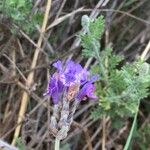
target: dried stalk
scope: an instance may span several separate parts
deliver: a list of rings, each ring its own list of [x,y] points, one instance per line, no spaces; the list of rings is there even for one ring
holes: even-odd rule
[[[147,58],[145,58],[147,54],[150,49],[150,40],[146,47],[141,56],[141,60],[143,61]]]
[[[91,139],[91,138],[89,134],[88,128],[85,128],[83,129],[85,136],[88,147],[88,150],[93,150]]]
[[[35,50],[34,57],[33,55],[33,60],[31,65],[31,69],[32,69],[36,66],[38,58],[39,52],[40,52],[39,48],[41,47],[42,43],[42,38],[45,31],[48,20],[48,18],[51,6],[51,0],[48,0],[47,3],[46,9],[43,22],[41,30],[41,32],[37,45],[38,46]],[[28,100],[29,102],[29,97],[28,93],[24,91],[22,96],[21,103],[21,104],[18,117],[17,124],[19,124],[16,129],[14,135],[12,142],[12,145],[15,145],[16,139],[17,138],[18,138],[20,132],[21,126],[22,125],[18,123],[22,122],[23,118],[27,108]],[[34,72],[30,72],[27,78],[27,83],[26,83],[28,87],[30,87],[34,79]]]
[[[103,116],[102,123],[102,150],[103,150],[107,149],[105,148],[106,142],[106,120],[105,116]]]
[[[13,49],[12,54],[12,59],[13,63],[12,66],[13,64],[13,68],[12,75],[15,76],[16,74],[16,65],[15,67],[16,59],[16,53],[15,49]],[[10,102],[10,98],[7,104],[4,112],[3,123],[5,122],[8,116],[11,103]],[[10,97],[11,97],[14,91],[14,87],[12,85],[10,92]]]

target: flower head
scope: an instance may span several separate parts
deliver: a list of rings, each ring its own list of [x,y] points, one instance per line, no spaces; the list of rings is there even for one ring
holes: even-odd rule
[[[65,97],[69,100],[75,99],[79,101],[80,101],[86,98],[94,99],[98,98],[94,95],[95,87],[92,83],[98,79],[98,76],[94,76],[89,80],[88,81],[89,74],[90,73],[79,64],[71,60],[67,60],[63,68],[63,64],[62,63],[59,59],[58,61],[53,64],[53,65],[57,70],[56,74],[55,72],[54,74],[49,82],[48,86],[47,91],[44,95],[50,95],[52,98],[54,104],[56,104],[63,98],[61,97],[64,93],[66,94]]]

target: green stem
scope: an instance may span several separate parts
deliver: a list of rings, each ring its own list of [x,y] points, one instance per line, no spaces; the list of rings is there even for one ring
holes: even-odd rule
[[[107,82],[108,78],[106,74],[105,69],[102,62],[101,58],[99,54],[99,50],[95,45],[97,44],[93,44],[94,50],[96,54],[96,58],[98,61],[98,63],[101,69],[102,73],[103,76],[106,82]]]
[[[139,100],[138,105],[138,109],[134,117],[134,118],[130,132],[125,145],[123,150],[128,150],[132,139],[133,134],[136,124],[138,113],[140,102]]]
[[[60,144],[60,140],[56,138],[55,141],[55,149],[53,150],[59,150]]]

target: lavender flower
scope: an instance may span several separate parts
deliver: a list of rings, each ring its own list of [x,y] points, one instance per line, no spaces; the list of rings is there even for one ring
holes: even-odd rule
[[[96,87],[92,84],[98,79],[98,75],[92,76],[90,80],[89,77],[89,72],[85,69],[79,64],[74,62],[71,60],[67,60],[65,65],[63,66],[62,62],[60,60],[56,61],[53,65],[57,70],[52,76],[48,84],[48,86],[47,90],[44,94],[44,96],[48,95],[51,96],[54,105],[54,110],[51,119],[50,127],[53,134],[60,140],[65,138],[66,137],[69,130],[71,124],[73,120],[73,116],[78,105],[81,100],[84,100],[88,98],[91,99],[97,99],[96,95],[94,94],[95,88]],[[60,117],[57,116],[61,115],[60,116]],[[58,112],[60,111],[61,113]]]
[[[98,76],[94,76],[90,79],[92,80],[88,80],[89,72],[80,65],[68,59],[64,67],[63,66],[61,61],[59,59],[58,61],[53,64],[53,65],[57,70],[57,71],[51,78],[49,82],[48,87],[46,93],[44,93],[44,96],[49,95],[51,96],[54,104],[58,104],[59,100],[62,100],[61,95],[62,97],[63,92],[66,93],[66,97],[69,98],[68,100],[74,99],[82,101],[84,98],[96,99],[97,97],[94,95],[95,87],[93,84],[94,81],[98,79]]]

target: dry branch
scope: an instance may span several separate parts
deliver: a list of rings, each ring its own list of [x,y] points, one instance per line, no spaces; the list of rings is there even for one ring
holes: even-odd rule
[[[43,22],[41,30],[41,32],[37,45],[38,48],[35,49],[35,54],[34,52],[33,60],[31,65],[31,69],[35,68],[35,67],[37,63],[39,52],[40,52],[39,49],[41,47],[42,43],[42,38],[45,31],[48,20],[48,18],[50,10],[51,4],[51,0],[48,0],[47,3],[46,9]],[[28,100],[29,102],[29,97],[28,93],[24,92],[23,93],[21,101],[21,104],[18,117],[17,123],[22,122],[23,118],[27,108]],[[15,131],[12,143],[12,145],[15,145],[16,139],[17,138],[18,138],[20,131],[21,127],[21,123],[20,125],[18,125]],[[27,78],[27,82],[26,84],[29,88],[33,82],[34,78],[34,72],[30,72]]]

